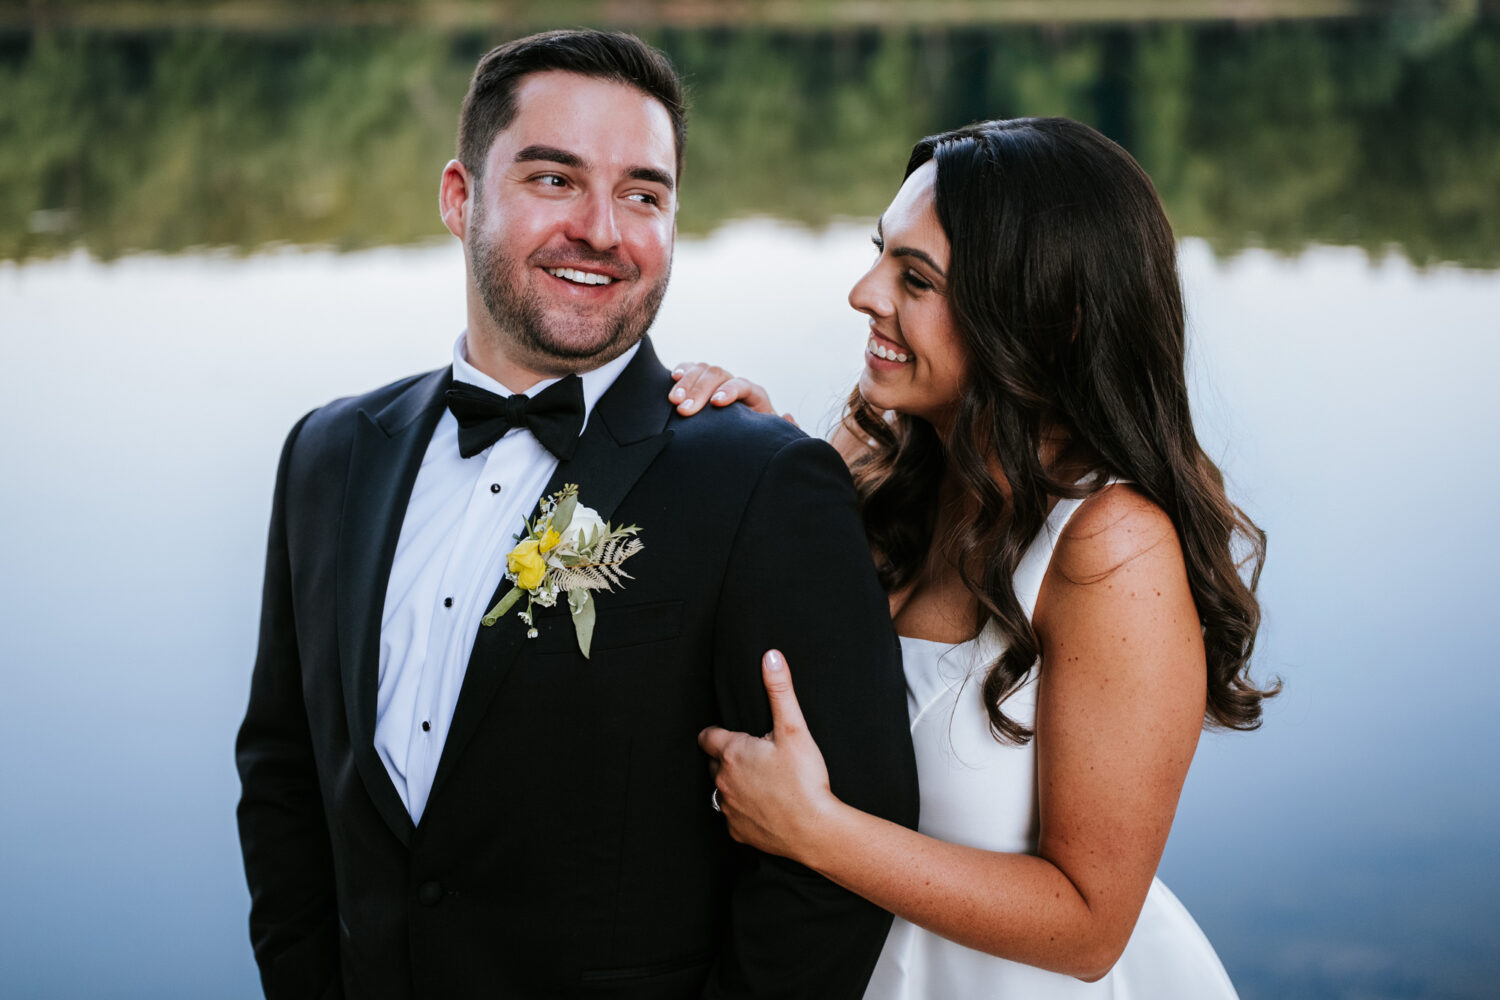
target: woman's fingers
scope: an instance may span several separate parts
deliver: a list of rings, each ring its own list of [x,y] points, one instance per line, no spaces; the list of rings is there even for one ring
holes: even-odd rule
[[[683,416],[691,415],[701,410],[715,391],[732,377],[731,373],[719,367],[699,362],[679,364],[673,371],[673,376],[677,383],[669,393],[669,401],[675,404],[678,412]]]
[[[698,742],[701,749],[713,759],[715,765],[722,759],[725,749],[737,738],[746,734],[729,731],[717,726],[712,726],[701,731],[698,737]]]
[[[716,406],[724,406],[736,401],[741,402],[757,412],[775,415],[775,411],[767,391],[761,386],[743,377],[731,377],[711,393],[710,400]]]
[[[789,671],[784,656],[777,650],[768,650],[763,657],[762,665],[763,681],[769,699],[773,723],[772,738],[779,741],[785,738],[797,736],[806,732],[806,724],[794,691]]]
[[[669,399],[681,415],[688,416],[698,412],[706,405],[725,406],[735,402],[741,402],[758,412],[774,414],[775,410],[765,389],[748,379],[736,377],[721,367],[698,362],[678,364],[671,373],[676,383],[669,393]]]

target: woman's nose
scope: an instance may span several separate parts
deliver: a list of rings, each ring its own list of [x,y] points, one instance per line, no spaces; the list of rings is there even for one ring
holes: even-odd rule
[[[893,309],[890,298],[881,288],[875,267],[862,276],[851,289],[848,296],[849,303],[855,310],[873,317],[883,317],[891,315]]]

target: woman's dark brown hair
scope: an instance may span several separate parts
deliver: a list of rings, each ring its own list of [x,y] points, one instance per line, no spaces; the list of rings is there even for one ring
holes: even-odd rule
[[[1124,150],[1086,125],[1058,117],[985,122],[924,139],[914,147],[906,174],[935,159],[937,216],[950,244],[948,295],[968,364],[966,385],[944,436],[922,419],[877,411],[854,392],[847,417],[876,446],[853,465],[865,523],[886,589],[894,593],[916,580],[935,542],[976,556],[959,564],[964,584],[999,626],[1007,647],[985,676],[983,692],[993,731],[1003,741],[1025,743],[1032,731],[1004,714],[1002,702],[1022,682],[1039,656],[1040,642],[1013,588],[1013,574],[1056,499],[1087,497],[1113,479],[1127,481],[1170,515],[1180,541],[1205,643],[1208,679],[1207,722],[1241,730],[1259,726],[1262,699],[1276,692],[1253,684],[1247,670],[1260,617],[1254,592],[1265,553],[1265,535],[1227,498],[1220,472],[1200,447],[1191,422],[1185,372],[1185,329],[1173,234],[1148,176]],[[960,487],[967,512],[950,538],[935,539],[939,485],[946,476]],[[1067,464],[1044,464],[1043,433],[1063,437]]]

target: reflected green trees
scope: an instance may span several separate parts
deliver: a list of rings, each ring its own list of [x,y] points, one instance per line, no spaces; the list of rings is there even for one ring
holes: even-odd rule
[[[1255,244],[1291,253],[1310,243],[1357,245],[1377,255],[1396,247],[1420,264],[1444,261],[1500,267],[1500,22],[1482,18],[1456,21],[1372,20],[1235,25],[1159,25],[1081,28],[961,27],[903,30],[664,29],[643,34],[670,53],[689,82],[694,103],[680,227],[700,234],[737,215],[769,215],[817,226],[839,216],[874,216],[893,192],[914,138],[979,118],[1061,113],[1090,122],[1130,148],[1154,176],[1180,235],[1203,236],[1224,253]],[[0,259],[27,260],[83,246],[99,257],[210,246],[249,251],[272,244],[316,244],[350,248],[419,241],[444,235],[435,208],[437,178],[451,151],[456,112],[475,59],[495,38],[467,33],[363,30],[278,35],[221,33],[26,33],[0,37]]]

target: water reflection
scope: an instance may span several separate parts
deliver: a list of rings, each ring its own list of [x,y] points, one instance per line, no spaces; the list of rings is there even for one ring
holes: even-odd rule
[[[1157,181],[1179,233],[1203,238],[1222,254],[1257,245],[1291,253],[1311,244],[1353,245],[1379,256],[1393,246],[1418,263],[1500,264],[1500,159],[1500,19],[1472,15],[1440,19],[1382,18],[1305,22],[823,29],[643,29],[671,54],[691,84],[694,109],[681,224],[685,233],[707,234],[727,219],[762,214],[816,225],[878,213],[915,137],[983,117],[1062,113],[1096,125],[1134,151]],[[127,251],[220,246],[246,250],[287,243],[353,248],[410,243],[441,235],[433,207],[438,174],[451,146],[456,111],[476,56],[500,34],[420,29],[248,34],[199,31],[123,34],[58,31],[0,34],[0,132],[11,137],[0,152],[0,259],[47,257],[81,244],[105,260]]]
[[[1290,682],[1261,733],[1205,739],[1162,870],[1214,940],[1245,998],[1489,997],[1500,974],[1500,853],[1488,708],[1500,693],[1488,631],[1500,537],[1486,506],[1497,487],[1486,406],[1500,394],[1493,316],[1499,315],[1500,20],[1480,18],[1134,27],[647,31],[693,79],[696,108],[675,277],[655,335],[665,357],[708,357],[764,379],[781,405],[815,427],[852,381],[863,333],[842,295],[869,261],[867,220],[887,202],[913,137],[979,116],[1062,112],[1096,123],[1137,152],[1158,182],[1184,242],[1197,404],[1208,444],[1271,539],[1261,664]],[[293,34],[0,34],[0,355],[0,503],[5,702],[0,896],[17,902],[0,915],[0,994],[26,996],[190,997],[255,995],[233,818],[231,741],[248,685],[266,512],[280,436],[306,408],[443,362],[462,319],[461,256],[438,226],[432,197],[468,72],[489,35],[374,30]]]
[[[0,739],[7,777],[0,803],[0,893],[17,904],[0,913],[0,993],[21,996],[182,997],[255,995],[233,818],[231,740],[247,691],[270,482],[282,434],[307,407],[443,362],[462,319],[460,254],[454,244],[377,251],[133,257],[106,266],[81,256],[0,269],[0,421],[19,432],[0,436],[0,510],[7,572],[0,581],[7,717]],[[1490,711],[1500,693],[1488,631],[1500,537],[1486,506],[1500,484],[1483,457],[1487,402],[1500,395],[1493,316],[1500,313],[1500,273],[1417,268],[1391,257],[1372,269],[1358,250],[1317,248],[1291,260],[1256,251],[1221,261],[1203,240],[1182,248],[1193,338],[1195,401],[1210,452],[1222,458],[1238,496],[1271,535],[1261,667],[1289,680],[1262,732],[1207,737],[1189,781],[1162,874],[1201,920],[1246,999],[1488,997],[1500,972],[1497,823]],[[817,425],[856,373],[864,328],[842,296],[869,261],[867,224],[834,224],[821,233],[764,220],[726,225],[709,238],[684,240],[655,337],[667,358],[708,356],[757,375],[808,425]]]

